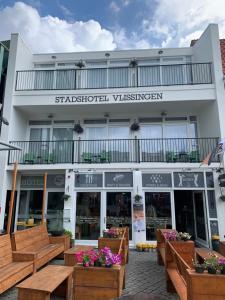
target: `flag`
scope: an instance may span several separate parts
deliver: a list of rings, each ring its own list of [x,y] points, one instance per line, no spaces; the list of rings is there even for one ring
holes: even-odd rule
[[[210,165],[213,159],[217,156],[224,153],[225,151],[225,138],[223,138],[212,151],[213,152],[211,152],[205,157],[200,166],[203,164],[205,164]]]

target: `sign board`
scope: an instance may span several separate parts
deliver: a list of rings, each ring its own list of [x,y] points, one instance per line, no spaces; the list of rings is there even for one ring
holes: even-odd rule
[[[204,179],[203,172],[174,172],[174,187],[183,188],[199,188],[204,187]]]
[[[105,175],[105,186],[108,187],[112,188],[117,187],[133,187],[133,173],[131,172],[106,172]]]
[[[146,231],[145,224],[144,211],[143,204],[133,204],[133,220],[134,232]]]
[[[143,187],[172,187],[172,183],[171,174],[169,173],[143,173],[142,176],[142,183]]]
[[[39,188],[43,189],[44,185],[44,176],[42,175],[22,175],[21,178],[21,185],[20,183],[21,188]],[[48,174],[47,179],[47,188],[64,188],[65,186],[65,175],[63,174]]]
[[[103,175],[101,174],[94,174],[89,173],[85,174],[76,174],[75,177],[75,187],[81,188],[84,187],[91,187],[93,188],[98,187],[102,187],[103,185]]]
[[[91,104],[112,103],[129,103],[135,102],[133,103],[140,102],[152,102],[163,100],[163,93],[161,92],[153,92],[149,91],[151,92],[133,93],[127,93],[109,94],[89,95],[91,94],[73,95],[65,95],[55,96],[54,99],[54,103],[59,104]]]

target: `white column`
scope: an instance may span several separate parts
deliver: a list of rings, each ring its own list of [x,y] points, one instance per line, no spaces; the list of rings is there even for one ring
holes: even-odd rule
[[[74,188],[74,182],[75,178],[73,170],[66,170],[65,181],[65,194],[71,195],[69,199],[64,201],[64,228],[71,231],[73,235],[73,238],[75,238],[75,225],[76,207],[75,203],[76,203]]]
[[[145,214],[145,210],[144,195],[142,187],[142,175],[141,171],[134,171],[133,175],[134,181],[134,191],[132,199],[132,209],[133,215],[132,213],[133,227],[133,240],[135,245],[138,243],[147,241],[146,240],[146,227]],[[135,225],[134,227],[135,219],[135,214],[133,210],[135,205],[134,196],[137,195],[137,194],[143,197],[140,202],[140,204],[142,204],[143,213],[144,217],[143,224],[143,230],[137,230],[135,233]]]

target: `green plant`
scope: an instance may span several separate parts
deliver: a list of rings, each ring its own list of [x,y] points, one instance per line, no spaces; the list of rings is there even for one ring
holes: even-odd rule
[[[67,201],[70,197],[70,195],[68,194],[64,194],[62,197],[64,201]]]
[[[219,199],[225,202],[225,195],[221,195]]]
[[[219,268],[218,257],[217,255],[213,253],[209,253],[209,258],[205,259],[205,265],[208,271],[208,273],[212,274],[216,274],[216,273]]]
[[[177,240],[181,240],[185,241],[190,240],[191,236],[189,233],[185,232],[179,232],[177,235]]]
[[[138,194],[137,193],[134,197],[134,199],[136,203],[140,203],[142,198],[142,196]]]
[[[64,230],[64,234],[68,236],[69,236],[70,239],[72,239],[72,232],[68,230]]]
[[[193,260],[193,265],[195,269],[196,272],[199,273],[203,273],[206,268],[205,263],[201,264],[201,262],[200,264],[198,260]]]

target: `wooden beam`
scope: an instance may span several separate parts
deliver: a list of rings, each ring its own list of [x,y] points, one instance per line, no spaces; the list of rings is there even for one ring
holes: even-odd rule
[[[47,181],[47,171],[44,175],[44,187],[43,192],[42,207],[42,224],[44,224],[46,222],[45,217],[45,213],[46,197]]]
[[[11,230],[12,217],[14,204],[15,192],[16,188],[17,172],[18,168],[18,164],[16,161],[14,164],[14,168],[12,180],[12,188],[10,197],[9,208],[8,218],[7,225],[7,234],[10,234]]]

